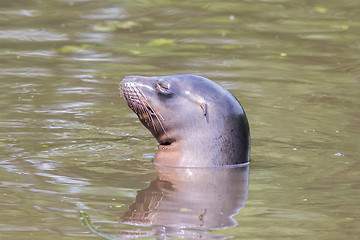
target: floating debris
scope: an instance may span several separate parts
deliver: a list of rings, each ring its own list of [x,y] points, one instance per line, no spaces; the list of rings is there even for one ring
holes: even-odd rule
[[[320,6],[316,7],[315,6],[314,11],[322,14],[329,12],[328,11],[328,9],[323,7],[318,7]]]
[[[95,31],[108,32],[113,32],[119,30],[131,30],[137,27],[139,27],[139,24],[133,21],[127,21],[123,22],[115,21],[108,21],[103,24],[96,24],[93,26],[93,30]]]
[[[349,29],[349,26],[347,25],[331,25],[330,28],[337,30],[343,30],[344,31]]]
[[[158,38],[160,39],[155,39],[149,42],[148,45],[149,46],[156,47],[168,45],[172,45],[176,42],[172,39]]]
[[[92,47],[93,47],[93,45],[87,44],[83,44],[79,46],[69,45],[64,46],[58,50],[59,52],[64,53],[73,52],[75,51],[86,50]]]

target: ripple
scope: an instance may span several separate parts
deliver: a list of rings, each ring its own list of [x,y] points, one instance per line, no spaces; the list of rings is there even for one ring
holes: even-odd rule
[[[83,18],[97,20],[108,20],[121,19],[125,17],[124,13],[125,11],[125,10],[121,8],[102,8],[104,9],[97,10],[95,13],[84,16],[83,17]]]
[[[21,76],[27,77],[42,76],[48,76],[46,77],[52,76],[51,72],[49,69],[41,68],[3,68],[1,69],[0,70],[0,75],[4,75]]]
[[[35,17],[39,15],[39,11],[35,10],[27,10],[24,9],[20,10],[16,10],[10,11],[12,10],[6,10],[0,11],[0,13],[1,19],[6,20],[12,20],[21,17],[21,18],[26,17]]]
[[[39,50],[41,51],[24,51],[4,52],[0,52],[0,56],[3,55],[13,55],[23,57],[28,57],[45,58],[50,58],[55,56],[56,54],[56,52],[54,51],[49,51],[45,50],[43,51]]]
[[[90,92],[94,90],[94,88],[90,87],[73,87],[69,88],[59,88],[58,91],[59,94],[80,94],[82,95],[87,94],[85,95],[92,93]],[[84,106],[84,103],[78,103],[81,104],[77,106]],[[89,105],[87,102],[86,105]]]
[[[15,30],[4,30],[0,31],[0,39],[23,41],[48,42],[46,41],[63,41],[68,40],[68,38],[66,34],[58,33],[48,30],[28,29],[19,29]]]
[[[86,181],[84,180],[86,179],[75,179],[70,177],[58,175],[47,173],[36,173],[34,174],[40,176],[45,177],[50,179],[52,180],[46,180],[46,182],[50,183],[59,184],[63,184],[68,185],[66,184],[72,185],[85,186],[90,185],[90,183]],[[45,191],[43,190],[37,189],[40,191]]]

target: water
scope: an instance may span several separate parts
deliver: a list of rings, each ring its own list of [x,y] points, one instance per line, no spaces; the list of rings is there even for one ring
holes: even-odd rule
[[[0,1],[0,101],[1,105],[0,120],[0,239],[104,239],[90,231],[80,218],[79,211],[83,209],[98,232],[118,236],[130,231],[148,232],[160,238],[165,236],[155,228],[127,225],[120,222],[135,201],[137,194],[144,193],[159,175],[151,162],[157,147],[156,142],[119,96],[117,88],[122,77],[128,75],[164,75],[193,73],[212,79],[228,89],[239,99],[246,111],[251,128],[252,148],[248,190],[244,206],[235,206],[234,222],[221,229],[202,229],[196,237],[264,239],[359,239],[360,208],[359,157],[360,3],[354,0],[336,1],[174,1]]]

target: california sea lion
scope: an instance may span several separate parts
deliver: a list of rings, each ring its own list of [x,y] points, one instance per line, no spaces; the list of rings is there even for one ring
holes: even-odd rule
[[[156,77],[130,76],[124,78],[120,85],[120,90],[128,105],[137,115],[144,126],[149,130],[159,143],[159,150],[154,158],[154,162],[161,165],[177,167],[215,167],[227,165],[235,165],[248,163],[250,155],[250,137],[248,121],[244,111],[237,99],[227,90],[209,79],[195,75],[186,74],[179,75]]]

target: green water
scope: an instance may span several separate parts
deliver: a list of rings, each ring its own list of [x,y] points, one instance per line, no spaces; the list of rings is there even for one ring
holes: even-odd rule
[[[247,114],[251,128],[252,148],[248,190],[244,207],[234,206],[233,222],[218,230],[204,228],[196,237],[246,239],[360,239],[360,165],[359,158],[360,94],[360,2],[355,0],[335,1],[276,0],[262,1],[114,1],[68,1],[62,0],[4,1],[0,3],[0,193],[0,239],[104,239],[90,231],[80,218],[79,211],[84,209],[96,231],[118,237],[128,231],[150,232],[148,239],[165,239],[165,235],[155,231],[159,226],[136,226],[124,224],[121,220],[140,194],[156,183],[158,174],[151,161],[157,149],[157,143],[119,96],[118,84],[125,75],[165,75],[191,73],[210,78],[231,91],[241,102]],[[208,218],[205,210],[199,219]],[[181,212],[191,211],[187,206]]]

